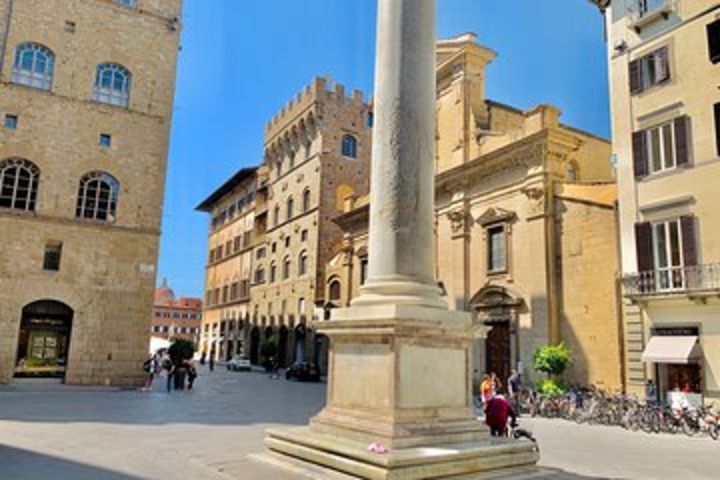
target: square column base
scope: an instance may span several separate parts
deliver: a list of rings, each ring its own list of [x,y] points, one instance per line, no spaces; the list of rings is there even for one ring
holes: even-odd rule
[[[317,329],[331,339],[329,365],[327,406],[310,421],[310,427],[268,431],[266,446],[275,453],[366,479],[416,479],[449,478],[471,474],[492,473],[519,468],[526,471],[537,463],[539,456],[537,447],[533,442],[490,438],[487,427],[475,418],[472,397],[471,343],[475,335],[469,313],[428,307],[392,304],[356,307],[335,310],[331,321],[316,323]],[[370,453],[367,446],[378,441],[390,451],[385,454]]]
[[[369,453],[366,444],[329,434],[318,433],[308,426],[283,430],[269,430],[265,442],[270,450],[288,461],[306,463],[312,466],[320,466],[358,479],[379,480],[406,480],[467,478],[480,479],[521,477],[537,471],[536,463],[539,459],[538,447],[532,442],[498,438],[487,438],[482,441],[456,444],[440,444],[430,447],[403,448],[384,454]]]

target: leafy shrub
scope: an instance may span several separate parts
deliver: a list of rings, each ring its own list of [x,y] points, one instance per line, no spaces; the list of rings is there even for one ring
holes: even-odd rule
[[[179,366],[185,361],[193,358],[195,351],[195,346],[193,342],[182,339],[173,339],[172,343],[168,349],[168,353],[174,365]]]
[[[562,342],[556,346],[548,345],[541,347],[536,351],[533,360],[533,366],[535,371],[545,373],[550,377],[557,376],[563,373],[572,360],[571,357],[571,352]]]
[[[565,393],[566,388],[563,382],[559,380],[552,378],[548,378],[550,379],[545,379],[538,382],[536,387],[538,392],[544,395],[553,396],[559,396]]]

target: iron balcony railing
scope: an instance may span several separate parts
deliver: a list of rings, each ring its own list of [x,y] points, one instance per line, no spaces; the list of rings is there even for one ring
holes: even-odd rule
[[[707,264],[698,266],[686,267],[673,267],[637,273],[623,277],[623,285],[627,296],[635,296],[679,294],[720,290],[720,264]]]

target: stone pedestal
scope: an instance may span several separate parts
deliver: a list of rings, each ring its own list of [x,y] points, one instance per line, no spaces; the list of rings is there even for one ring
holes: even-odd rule
[[[486,426],[474,418],[472,401],[471,364],[470,347],[473,334],[469,313],[406,305],[377,305],[336,310],[332,321],[319,324],[320,330],[331,338],[331,348],[327,405],[311,422],[309,427],[269,431],[266,443],[269,449],[290,459],[297,459],[360,478],[375,479],[411,479],[444,478],[473,474],[473,478],[510,472],[525,473],[538,461],[538,450],[532,442],[490,438]],[[380,454],[368,451],[369,445],[378,442],[388,449],[388,453]]]

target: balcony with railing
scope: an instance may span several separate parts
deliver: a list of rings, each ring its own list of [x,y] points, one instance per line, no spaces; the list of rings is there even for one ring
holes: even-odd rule
[[[631,0],[628,5],[628,10],[630,25],[638,31],[644,27],[660,19],[667,19],[676,10],[676,0]]]
[[[698,266],[684,267],[673,267],[643,272],[623,277],[624,294],[629,297],[651,297],[680,295],[697,296],[720,294],[720,264],[707,264]]]

